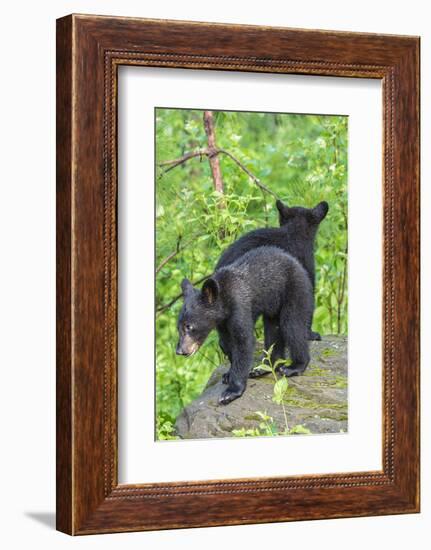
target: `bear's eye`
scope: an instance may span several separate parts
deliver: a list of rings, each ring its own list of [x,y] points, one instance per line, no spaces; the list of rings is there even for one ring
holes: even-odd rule
[[[186,324],[185,326],[185,330],[188,331],[192,331],[193,329],[192,325],[190,324]]]

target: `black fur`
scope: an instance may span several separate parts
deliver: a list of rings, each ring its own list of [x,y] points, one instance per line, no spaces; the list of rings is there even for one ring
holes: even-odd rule
[[[325,217],[329,208],[328,202],[322,202],[311,209],[300,207],[289,207],[277,199],[276,205],[279,212],[280,228],[265,228],[252,231],[244,235],[227,248],[218,261],[216,269],[229,265],[247,252],[257,247],[264,246],[277,246],[290,254],[300,262],[307,272],[314,290],[315,280],[314,240],[320,223]],[[321,338],[319,334],[311,330],[312,322],[312,313],[309,322],[309,340],[320,340]],[[274,330],[268,327],[264,317],[265,330]]]
[[[210,279],[205,282],[201,290],[196,289],[186,278],[182,284],[184,302],[178,321],[179,341],[177,347],[177,354],[190,356],[199,349],[212,329],[217,328],[222,349],[232,364],[224,381],[229,385],[220,398],[220,403],[226,404],[241,396],[244,391],[252,367],[255,343],[254,326],[258,316],[263,315],[274,332],[268,330],[265,336],[265,345],[267,349],[274,343],[272,361],[285,357],[285,347],[289,349],[292,363],[289,367],[283,366],[278,370],[287,377],[303,373],[309,361],[308,338],[308,325],[313,306],[312,286],[305,270],[297,260],[279,248],[272,246],[263,246],[247,252],[234,262],[225,267],[218,268]]]

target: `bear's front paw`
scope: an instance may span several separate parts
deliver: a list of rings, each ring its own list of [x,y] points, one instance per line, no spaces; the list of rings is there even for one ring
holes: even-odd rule
[[[229,385],[229,371],[225,372],[222,376],[222,383],[227,385],[228,383]]]
[[[315,341],[321,341],[321,335],[317,332],[311,331],[310,329],[308,340]]]
[[[226,405],[238,398],[243,394],[244,390],[245,389],[233,389],[227,388],[221,395],[219,399],[219,403],[223,405]]]

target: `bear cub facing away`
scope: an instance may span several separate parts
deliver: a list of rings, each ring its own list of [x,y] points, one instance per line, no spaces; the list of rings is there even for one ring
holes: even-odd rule
[[[285,347],[289,348],[292,364],[288,366],[283,365],[278,368],[279,372],[286,376],[301,374],[309,364],[309,346],[308,342],[309,320],[313,310],[313,291],[311,282],[304,268],[294,257],[277,247],[271,246],[262,246],[247,252],[228,266],[217,269],[210,279],[206,280],[201,290],[194,288],[188,279],[183,279],[182,286],[184,303],[178,319],[179,341],[175,352],[180,355],[190,356],[196,352],[213,329],[218,329],[222,349],[229,359],[232,366],[223,381],[228,385],[218,401],[222,404],[227,404],[243,394],[252,368],[255,344],[254,325],[261,314],[277,333],[271,361],[285,358]]]
[[[252,249],[262,246],[277,246],[297,259],[306,270],[314,291],[315,283],[314,243],[319,225],[326,216],[329,209],[328,203],[324,201],[310,209],[301,207],[290,207],[278,200],[276,204],[279,214],[279,228],[263,228],[252,231],[242,236],[225,250],[218,261],[216,269],[227,266]],[[312,313],[309,322],[309,340],[320,340],[321,338],[319,334],[311,330],[312,318]],[[271,330],[264,317],[264,331]]]

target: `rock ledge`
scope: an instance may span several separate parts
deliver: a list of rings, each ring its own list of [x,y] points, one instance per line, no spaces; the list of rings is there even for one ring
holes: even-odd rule
[[[311,361],[304,375],[288,379],[289,386],[284,400],[289,429],[301,424],[313,434],[347,432],[347,337],[329,336],[318,342],[312,342],[310,346]],[[278,430],[282,431],[285,425],[282,407],[272,401],[274,380],[271,375],[256,379],[249,379],[246,391],[243,396],[226,406],[218,405],[218,399],[224,387],[220,379],[228,367],[224,365],[217,368],[212,374],[202,394],[182,411],[176,421],[176,433],[180,438],[191,439],[233,437],[232,430],[257,428],[262,421],[256,411],[264,412],[272,418]]]

